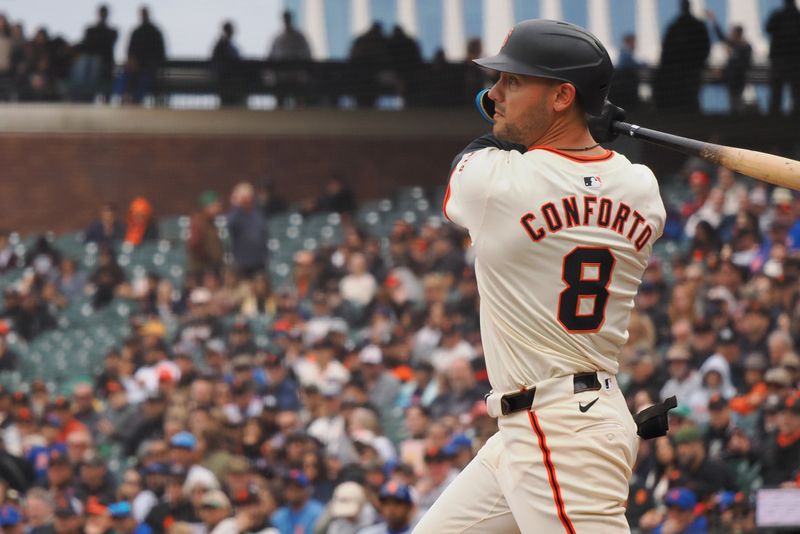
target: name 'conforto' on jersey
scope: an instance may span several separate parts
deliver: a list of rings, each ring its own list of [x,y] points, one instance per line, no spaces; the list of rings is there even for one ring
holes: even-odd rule
[[[547,237],[548,233],[554,234],[560,231],[575,227],[592,225],[614,231],[632,243],[637,251],[641,250],[653,236],[653,228],[639,212],[623,202],[614,202],[611,198],[586,195],[580,197],[572,195],[559,200],[547,202],[541,205],[536,213],[528,212],[521,217],[520,223],[533,242],[538,242]]]

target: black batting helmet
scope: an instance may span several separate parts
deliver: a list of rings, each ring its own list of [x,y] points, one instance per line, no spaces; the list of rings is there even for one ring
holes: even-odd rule
[[[576,25],[559,21],[540,19],[521,21],[511,30],[497,55],[474,60],[478,65],[497,71],[555,79],[568,82],[575,86],[580,101],[589,114],[600,115],[607,96],[613,75],[613,65],[606,49],[598,39],[586,30]]]

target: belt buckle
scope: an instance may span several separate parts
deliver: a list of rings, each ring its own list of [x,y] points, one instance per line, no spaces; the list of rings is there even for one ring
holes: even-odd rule
[[[502,415],[507,415],[512,412],[511,411],[511,404],[508,399],[504,396],[500,399],[500,403],[501,411]]]

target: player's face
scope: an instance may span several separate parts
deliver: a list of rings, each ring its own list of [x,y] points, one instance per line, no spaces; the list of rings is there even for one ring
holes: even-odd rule
[[[495,110],[493,131],[494,135],[502,139],[527,146],[532,146],[545,133],[552,123],[554,116],[552,105],[554,89],[558,84],[552,80],[503,72],[488,94],[495,103]]]

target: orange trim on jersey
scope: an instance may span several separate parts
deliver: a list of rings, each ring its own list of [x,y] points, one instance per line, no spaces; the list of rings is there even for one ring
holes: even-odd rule
[[[538,150],[536,149],[547,151],[577,162],[588,162],[603,161],[611,158],[614,154],[612,150],[604,149],[606,154],[591,156],[581,156],[568,153],[549,146],[533,146],[528,149],[528,151]]]
[[[453,169],[448,179],[448,183],[444,199],[442,205],[442,211],[444,216],[448,221],[453,222],[451,218],[448,215],[446,209],[447,203],[451,195],[451,191],[450,184],[453,176],[458,168],[457,164]]]
[[[532,428],[537,436],[539,446],[543,456],[543,460],[547,471],[549,483],[551,487],[559,518],[567,534],[577,534],[568,516],[567,516],[560,488],[556,476],[555,468],[551,459],[550,451],[547,445],[545,436],[542,430],[535,412],[529,411],[528,413]]]

